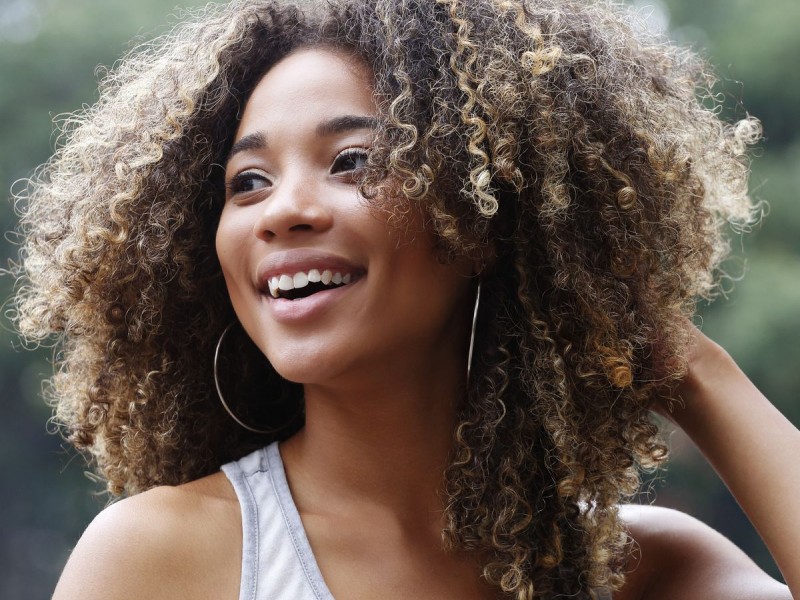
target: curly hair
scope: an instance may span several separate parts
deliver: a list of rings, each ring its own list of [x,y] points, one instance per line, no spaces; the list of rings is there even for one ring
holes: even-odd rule
[[[371,67],[381,125],[376,132],[361,192],[377,203],[390,192],[403,210],[422,210],[445,260],[462,255],[481,260],[482,299],[472,377],[462,403],[445,480],[447,526],[443,541],[482,557],[485,579],[518,600],[564,595],[588,597],[595,586],[620,587],[628,541],[616,505],[637,490],[642,470],[659,465],[668,454],[648,409],[685,372],[687,333],[681,318],[693,314],[697,298],[715,295],[717,268],[728,252],[725,228],[752,221],[754,210],[747,191],[747,147],[761,137],[756,119],[725,124],[717,115],[709,66],[696,55],[646,31],[627,8],[606,0],[338,0],[300,8],[266,0],[237,0],[196,13],[166,36],[132,51],[102,82],[99,103],[63,122],[60,147],[18,196],[24,208],[15,320],[25,340],[57,344],[56,368],[46,392],[71,443],[91,455],[111,494],[134,493],[162,484],[177,484],[214,472],[221,464],[298,430],[288,411],[271,414],[277,433],[263,436],[244,431],[224,415],[216,399],[211,363],[215,341],[233,316],[212,242],[222,203],[222,166],[244,104],[264,71],[298,47],[321,45],[345,49]],[[240,361],[253,373],[264,372],[254,351]]]

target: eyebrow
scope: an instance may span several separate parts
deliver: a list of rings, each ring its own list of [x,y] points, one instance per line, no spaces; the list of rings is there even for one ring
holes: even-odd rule
[[[235,154],[246,151],[259,150],[264,150],[267,146],[267,142],[265,134],[261,132],[255,132],[242,137],[241,139],[234,143],[229,152],[225,162],[227,163]]]
[[[317,128],[317,135],[324,136],[340,133],[346,131],[358,129],[376,129],[378,126],[378,119],[374,117],[368,116],[346,115],[334,118],[319,124]]]
[[[371,116],[345,115],[330,119],[319,124],[316,129],[316,134],[321,137],[329,136],[347,131],[359,129],[376,129],[379,123],[378,119]],[[231,147],[225,162],[229,162],[233,156],[240,152],[266,149],[268,145],[265,133],[261,132],[256,132],[244,136]]]

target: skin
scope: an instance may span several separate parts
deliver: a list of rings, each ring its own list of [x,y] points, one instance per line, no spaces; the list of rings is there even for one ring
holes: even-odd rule
[[[370,127],[359,126],[322,132],[318,126],[345,115],[374,117],[369,72],[353,58],[328,49],[296,51],[266,73],[246,107],[236,139],[250,142],[230,157],[225,170],[229,188],[217,235],[217,250],[233,304],[242,324],[281,375],[305,385],[307,426],[280,446],[292,493],[319,566],[334,597],[345,599],[392,598],[480,599],[497,597],[482,581],[475,558],[441,551],[442,505],[437,493],[450,445],[456,403],[464,382],[471,302],[475,300],[472,264],[441,265],[436,261],[430,238],[419,223],[401,231],[392,228],[380,212],[366,207],[356,193],[357,160],[342,160],[343,149],[369,147]],[[110,506],[93,521],[73,552],[54,595],[55,600],[156,598],[238,598],[242,548],[240,506],[226,477],[219,473],[181,486],[157,488]],[[800,539],[800,520],[789,503],[800,494],[793,457],[800,455],[800,433],[766,401],[722,349],[697,331],[688,374],[676,392],[686,405],[670,417],[691,436],[733,491],[769,547],[797,598],[800,588],[800,560],[792,550]],[[685,514],[653,507],[622,507],[622,513],[638,549],[631,555],[627,583],[615,600],[704,599],[790,599],[789,589],[771,579],[728,540]],[[308,248],[345,259],[360,277],[304,316],[285,318],[265,292],[260,278],[275,257],[307,256]]]

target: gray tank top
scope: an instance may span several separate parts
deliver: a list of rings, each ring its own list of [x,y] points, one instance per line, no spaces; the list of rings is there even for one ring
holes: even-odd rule
[[[290,492],[277,441],[236,461],[220,467],[232,484],[241,506],[243,538],[243,551],[241,581],[239,600],[335,600],[324,581],[318,565],[314,557],[297,509]],[[602,600],[610,600],[611,596],[600,593],[597,597]]]
[[[277,442],[235,461],[224,465],[222,470],[231,482],[241,505],[243,540],[243,556],[239,600],[334,600],[324,581],[311,549],[297,509],[291,496]]]

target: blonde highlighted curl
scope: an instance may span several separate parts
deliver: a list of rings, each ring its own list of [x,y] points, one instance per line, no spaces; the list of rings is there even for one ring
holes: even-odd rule
[[[250,434],[225,416],[216,399],[211,364],[216,339],[233,317],[212,242],[223,199],[222,166],[247,97],[265,71],[295,48],[319,45],[347,50],[371,66],[381,120],[361,191],[376,204],[391,191],[404,207],[424,211],[445,260],[466,254],[484,264],[476,354],[446,476],[446,544],[482,557],[485,577],[512,598],[590,597],[592,588],[621,586],[627,539],[615,507],[638,489],[641,470],[658,466],[667,456],[647,409],[685,370],[686,331],[681,318],[693,314],[695,299],[715,295],[715,270],[728,251],[725,227],[752,221],[746,150],[761,134],[754,118],[727,125],[717,117],[709,69],[696,55],[648,33],[625,7],[601,0],[332,0],[304,10],[265,0],[239,0],[196,13],[169,35],[134,50],[103,80],[98,104],[62,122],[62,144],[17,198],[24,210],[15,320],[26,341],[56,343],[56,371],[46,392],[71,443],[91,455],[111,494],[134,493],[159,485],[185,482],[216,471],[222,463],[295,431],[297,424],[272,437]],[[263,372],[256,352],[241,361],[251,373]],[[298,412],[291,408],[272,415],[276,425]]]

